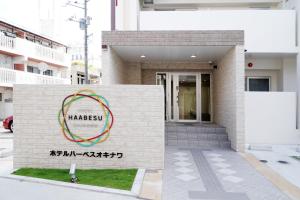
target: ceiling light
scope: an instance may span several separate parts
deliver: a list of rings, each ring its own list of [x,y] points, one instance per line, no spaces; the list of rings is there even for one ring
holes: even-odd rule
[[[189,56],[192,58],[196,58],[197,56],[193,54],[194,55]]]
[[[146,56],[144,55],[139,56],[142,58],[146,58]]]

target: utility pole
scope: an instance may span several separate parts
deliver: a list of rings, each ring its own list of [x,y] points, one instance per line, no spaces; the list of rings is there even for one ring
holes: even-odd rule
[[[84,0],[84,22],[85,20],[84,29],[84,49],[85,53],[84,51],[85,65],[85,83],[88,84],[89,84],[89,80],[88,67],[88,30],[89,20],[87,14],[87,4],[88,0]]]
[[[82,30],[84,30],[84,57],[85,75],[85,84],[89,84],[88,64],[88,37],[89,39],[88,31],[88,27],[90,24],[90,20],[92,19],[88,16],[88,12],[87,3],[91,0],[82,0],[84,1],[83,5],[78,3],[77,1],[71,2],[72,1],[68,1],[66,5],[71,6],[85,10],[84,11],[84,17],[82,18],[78,21],[74,16],[69,18],[70,22],[71,21],[79,22],[80,28]]]

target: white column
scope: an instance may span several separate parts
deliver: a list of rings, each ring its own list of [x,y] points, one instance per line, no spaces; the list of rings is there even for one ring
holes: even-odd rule
[[[297,129],[299,129],[300,127],[300,56],[298,53],[297,58]]]

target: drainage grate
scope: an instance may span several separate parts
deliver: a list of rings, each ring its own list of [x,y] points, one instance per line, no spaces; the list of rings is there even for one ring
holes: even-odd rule
[[[289,164],[289,162],[281,160],[280,160],[276,162],[279,162],[277,163],[285,164]]]
[[[265,163],[269,162],[266,160],[260,160],[260,162]]]

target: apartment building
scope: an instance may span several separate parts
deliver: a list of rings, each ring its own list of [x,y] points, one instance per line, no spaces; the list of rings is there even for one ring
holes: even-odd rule
[[[69,84],[70,81],[68,73],[69,67],[69,61],[67,57],[67,46],[59,42],[45,36],[33,32],[23,27],[7,21],[8,20],[0,20],[0,120],[12,114],[13,106],[13,84]]]
[[[84,45],[79,43],[80,44],[73,44],[70,48],[69,52],[71,57],[71,83],[76,85],[77,84],[85,84],[85,75],[84,54]],[[99,60],[97,56],[94,56],[91,52],[88,59],[89,63],[88,71],[89,75],[89,79],[88,79],[90,84],[100,84],[101,82],[101,76],[100,78],[101,72],[101,60]]]
[[[211,128],[204,131],[211,132],[215,126],[225,127],[232,148],[238,151],[242,151],[250,145],[300,144],[299,119],[299,93],[300,67],[298,55],[299,51],[297,44],[297,5],[297,1],[265,0],[168,0],[117,1],[112,0],[112,31],[103,31],[102,52],[103,84],[130,84],[161,85],[165,90],[165,116],[166,124],[173,123],[187,126],[187,128],[176,128],[184,131],[193,130],[194,125],[205,125]],[[166,135],[167,142],[177,144],[192,144],[188,137],[185,141],[179,141],[179,136],[173,137]],[[166,126],[166,132],[171,131],[172,127]]]

